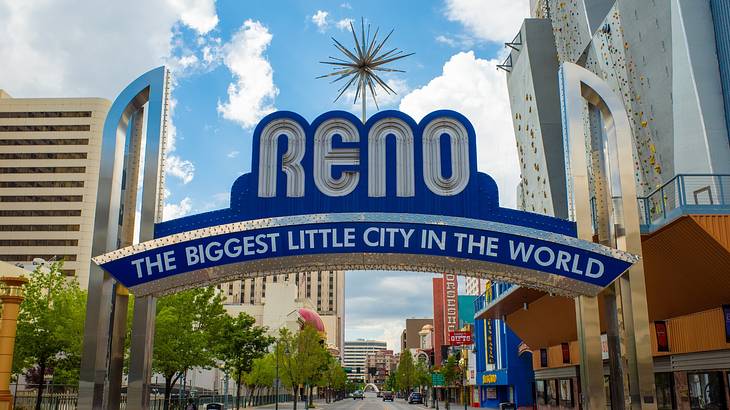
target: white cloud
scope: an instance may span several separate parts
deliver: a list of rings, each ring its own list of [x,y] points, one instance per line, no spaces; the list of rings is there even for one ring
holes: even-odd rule
[[[351,26],[351,24],[355,21],[351,18],[345,18],[337,21],[335,24],[336,27],[341,30],[349,30]]]
[[[470,36],[462,34],[451,35],[449,34],[442,34],[435,37],[435,40],[440,43],[456,48],[468,49],[473,47],[475,42],[474,38]]]
[[[235,83],[228,84],[228,102],[218,104],[218,111],[227,119],[235,121],[247,128],[253,128],[262,117],[274,110],[273,102],[279,91],[273,80],[273,70],[264,53],[273,38],[267,28],[259,22],[248,19],[224,48],[224,62],[235,78]]]
[[[240,152],[236,150],[229,152],[227,155],[228,158],[236,158],[239,154]]]
[[[163,210],[163,221],[180,218],[190,213],[192,209],[192,201],[190,197],[185,197],[178,203],[165,203]]]
[[[128,83],[142,73],[166,62],[171,53],[174,28],[179,21],[203,35],[215,27],[217,21],[214,0],[132,0],[121,2],[109,2],[93,0],[77,0],[72,8],[65,2],[0,0],[0,54],[2,58],[0,73],[3,88],[16,97],[92,96],[112,99]]]
[[[327,11],[319,10],[311,17],[311,20],[318,28],[322,33],[326,28],[328,24],[327,18],[329,14]]]
[[[474,125],[477,139],[477,153],[478,169],[492,176],[498,184],[501,205],[511,207],[515,205],[516,190],[520,172],[505,78],[503,73],[495,68],[499,60],[488,60],[476,58],[472,52],[454,54],[443,66],[442,74],[432,80],[425,86],[413,91],[401,100],[400,109],[418,120],[433,110],[442,109],[452,109],[465,115]]]
[[[200,34],[205,34],[215,28],[219,20],[215,8],[215,0],[168,0],[179,13],[181,21],[188,26],[194,29]]]
[[[340,7],[347,9],[352,9],[352,7],[350,3],[346,2],[345,2],[341,4],[340,3]]]
[[[184,184],[191,182],[194,176],[195,170],[194,164],[190,160],[185,160],[176,155],[168,155],[165,162],[165,172],[169,175],[181,179]]]
[[[523,19],[529,17],[529,0],[446,0],[446,17],[450,20],[459,22],[475,36],[482,40],[496,42],[505,42],[513,39],[520,27]]]

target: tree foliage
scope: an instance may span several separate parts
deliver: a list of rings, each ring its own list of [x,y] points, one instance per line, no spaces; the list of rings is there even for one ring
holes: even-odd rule
[[[401,353],[397,369],[396,377],[398,388],[403,392],[409,392],[413,386],[415,386],[417,381],[415,367],[412,355],[407,349]]]
[[[228,316],[223,308],[221,297],[216,294],[213,286],[185,291],[160,298],[157,304],[157,313],[152,366],[154,371],[161,374],[165,377],[165,408],[168,408],[171,389],[180,377],[188,370],[195,367],[209,368],[215,364],[216,352],[209,347],[220,342],[219,337],[223,323]]]
[[[421,358],[416,362],[414,371],[415,375],[415,384],[419,386],[426,387],[430,387],[432,381],[430,372],[429,367],[429,363],[425,359]]]
[[[297,402],[297,394],[300,386],[306,387],[315,385],[326,367],[326,358],[329,354],[322,344],[319,334],[315,328],[307,323],[299,332],[293,333],[285,328],[281,328],[275,354],[279,355],[283,382],[291,386],[294,397],[294,410],[296,410]]]
[[[13,362],[13,373],[25,371],[31,375],[36,374],[41,381],[45,375],[52,371],[55,383],[73,385],[78,384],[81,351],[85,317],[86,293],[79,288],[78,282],[62,273],[63,262],[56,262],[44,266],[40,266],[29,274],[29,282],[24,286],[25,299],[21,304],[18,318],[15,351]],[[43,388],[41,383],[38,393],[37,408],[40,404]]]
[[[226,315],[220,328],[219,336],[215,342],[217,357],[223,364],[224,368],[237,382],[236,406],[240,405],[240,388],[245,374],[251,372],[255,368],[256,372],[247,376],[255,383],[246,383],[250,385],[261,385],[263,377],[269,377],[273,380],[273,373],[265,361],[260,361],[259,366],[254,367],[254,361],[263,357],[274,339],[266,334],[267,329],[256,325],[253,317],[241,312],[237,317],[233,318]]]

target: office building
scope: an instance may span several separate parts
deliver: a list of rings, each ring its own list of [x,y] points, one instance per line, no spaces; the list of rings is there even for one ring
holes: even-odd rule
[[[367,374],[367,359],[368,355],[382,350],[386,350],[387,346],[386,342],[373,340],[358,339],[351,341],[345,341],[344,346],[343,359],[342,364],[345,369],[349,380],[364,382],[368,381]]]
[[[344,341],[344,271],[324,271],[317,271],[277,275],[248,279],[225,283],[218,286],[224,298],[225,305],[242,305],[241,310],[257,310],[256,306],[261,306],[265,304],[267,299],[279,303],[280,299],[271,297],[271,293],[267,296],[267,286],[270,290],[271,285],[279,283],[291,285],[296,289],[294,299],[311,301],[312,307],[320,316],[327,329],[328,345],[335,348],[341,352]]]
[[[396,370],[397,363],[394,354],[392,350],[378,350],[374,352],[367,354],[366,360],[367,374],[367,383],[371,383],[382,389],[390,374]]]
[[[53,260],[64,260],[63,273],[77,278],[82,289],[87,289],[99,167],[102,130],[110,101],[98,98],[13,98],[0,89],[0,260],[32,269],[34,259]]]
[[[416,349],[421,348],[419,333],[425,325],[429,325],[433,328],[433,319],[425,319],[407,318],[405,329],[402,331],[400,340],[401,346],[401,351],[405,351],[409,349]]]
[[[730,3],[717,0],[628,0],[619,2],[610,0],[531,1],[532,18],[525,20],[515,39],[508,44],[512,51],[504,63],[522,176],[518,192],[518,206],[529,211],[561,217],[567,216],[562,139],[558,67],[563,61],[578,64],[605,80],[614,93],[622,99],[630,122],[644,269],[657,408],[726,408],[730,402],[730,291],[730,240],[730,144],[728,138],[730,87]],[[493,300],[478,307],[475,318],[506,318],[506,324],[532,349],[537,408],[579,408],[579,363],[574,301],[523,288],[510,288],[491,293]],[[604,172],[603,124],[599,111],[589,106],[585,119],[591,192],[610,192],[609,178]],[[609,338],[606,317],[600,323],[603,334],[607,402],[614,408],[624,408],[633,399],[620,388],[619,354],[614,346],[620,335]],[[594,201],[594,237],[606,239],[607,226],[595,215],[605,215],[610,204]],[[601,310],[606,313],[613,297],[605,293],[598,298]]]

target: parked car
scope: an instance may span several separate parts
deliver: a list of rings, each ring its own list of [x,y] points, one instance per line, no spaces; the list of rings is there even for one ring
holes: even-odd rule
[[[360,390],[353,392],[352,395],[353,400],[359,399],[363,400],[364,399],[364,395],[363,391],[358,391]]]
[[[386,391],[382,393],[382,400],[385,401],[389,401],[393,402],[394,400],[394,396],[393,392],[387,391]]]
[[[421,393],[417,392],[413,392],[409,395],[408,399],[408,403],[411,404],[423,404],[423,399]]]

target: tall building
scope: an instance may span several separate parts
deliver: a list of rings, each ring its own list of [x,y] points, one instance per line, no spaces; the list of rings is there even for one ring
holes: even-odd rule
[[[401,352],[411,349],[417,349],[421,348],[420,343],[419,333],[425,325],[429,325],[433,326],[433,319],[425,319],[407,318],[405,329],[402,331],[400,340],[401,344]]]
[[[387,349],[387,343],[382,341],[358,339],[351,341],[345,341],[344,346],[344,352],[342,364],[346,371],[348,379],[363,382],[367,381],[367,355],[378,351]]]
[[[33,268],[32,261],[38,257],[47,261],[64,259],[64,274],[76,276],[82,289],[88,287],[88,280],[99,167],[102,130],[110,101],[98,98],[13,98],[0,89],[0,260]]]
[[[567,216],[558,68],[565,61],[584,67],[604,80],[621,100],[629,117],[640,225],[657,408],[726,408],[730,402],[730,327],[726,326],[730,317],[730,241],[725,233],[730,231],[730,148],[728,133],[730,103],[730,4],[722,0],[531,0],[532,18],[526,19],[510,44],[510,54],[501,67],[505,69],[522,177],[518,189],[519,207],[529,211],[561,217]],[[577,333],[573,300],[522,288],[509,288],[492,294],[493,300],[477,308],[477,319],[506,318],[506,324],[532,349],[537,408],[578,408],[580,387]],[[631,384],[620,334],[609,334],[613,327],[605,317],[600,323],[603,334],[607,400],[616,409],[647,399],[621,387]],[[590,105],[584,117],[590,190],[599,198],[609,197],[611,176],[607,174],[604,124],[599,111]],[[611,245],[611,226],[600,219],[612,205],[609,201],[592,201],[594,237]],[[617,298],[607,291],[598,298],[603,313],[615,308]]]
[[[396,370],[397,363],[394,354],[392,350],[378,350],[374,352],[367,354],[366,360],[367,374],[367,383],[374,383],[380,390],[382,388],[391,373]]]
[[[281,283],[294,285],[297,290],[295,299],[308,299],[325,324],[328,331],[328,344],[333,345],[342,352],[344,341],[344,271],[323,271],[317,271],[276,275],[225,283],[218,286],[225,298],[224,303],[230,305],[239,305],[259,306],[265,304],[267,299],[267,284]]]
[[[465,277],[465,288],[463,294],[466,295],[477,296],[485,292],[486,287],[490,281],[488,279],[472,277]]]

